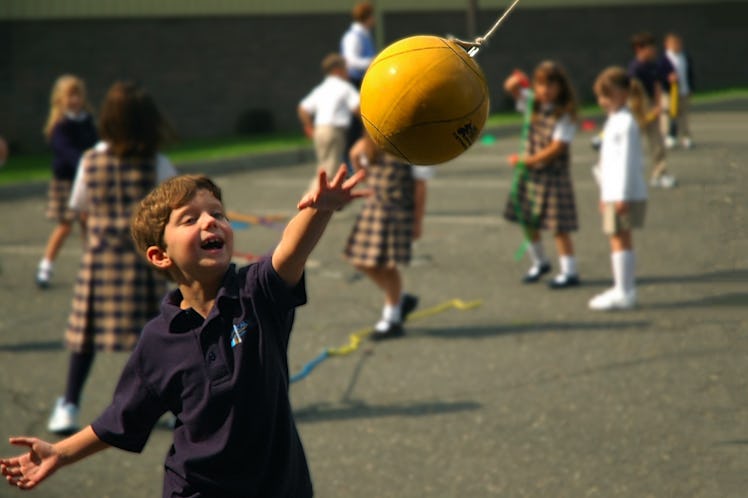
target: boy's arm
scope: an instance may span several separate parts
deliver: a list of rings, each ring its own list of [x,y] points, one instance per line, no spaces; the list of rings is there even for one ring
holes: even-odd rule
[[[38,438],[20,437],[13,437],[9,439],[10,444],[18,446],[28,446],[29,452],[13,458],[0,459],[0,471],[10,485],[23,489],[32,489],[60,468],[78,461],[109,447],[106,443],[100,440],[91,427],[88,426],[79,432],[55,444],[51,444]]]
[[[365,191],[352,192],[352,190],[364,176],[364,172],[360,171],[344,182],[346,167],[342,164],[333,181],[328,184],[324,170],[318,172],[318,185],[315,191],[309,193],[304,196],[297,206],[300,211],[288,224],[279,243],[272,255],[272,263],[273,267],[284,282],[290,286],[296,285],[301,279],[307,259],[321,237],[334,211],[343,207],[355,198],[363,197],[369,194]]]
[[[312,115],[301,106],[298,106],[297,112],[299,119],[302,125],[303,130],[305,134],[309,139],[313,138],[314,128]]]

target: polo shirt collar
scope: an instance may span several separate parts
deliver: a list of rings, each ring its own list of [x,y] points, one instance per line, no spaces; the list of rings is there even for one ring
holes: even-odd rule
[[[199,327],[205,320],[191,308],[186,310],[179,307],[183,299],[182,291],[177,288],[167,294],[163,300],[161,306],[162,315],[169,325],[168,330],[173,333],[184,333]],[[240,287],[239,280],[234,263],[230,265],[224,276],[216,298],[215,306],[221,314],[233,315],[239,297]],[[212,309],[208,318],[216,312]]]

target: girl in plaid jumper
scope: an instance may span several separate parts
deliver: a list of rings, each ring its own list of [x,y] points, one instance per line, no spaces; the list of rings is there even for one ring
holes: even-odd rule
[[[570,80],[561,66],[557,62],[546,61],[539,64],[535,70],[532,82],[534,100],[526,153],[522,157],[510,156],[510,163],[513,167],[522,162],[527,169],[527,173],[521,176],[516,193],[509,198],[504,215],[507,220],[521,224],[527,238],[530,243],[528,252],[532,260],[532,265],[522,282],[534,283],[551,270],[551,265],[545,255],[540,234],[541,228],[553,232],[560,263],[560,273],[548,284],[553,290],[579,285],[573,246],[570,233],[578,229],[575,201],[570,172],[570,145],[575,134],[576,100]],[[506,81],[504,87],[517,101],[517,110],[523,110],[528,100],[530,84],[527,75],[516,70]]]
[[[158,313],[160,299],[165,291],[165,283],[136,251],[130,235],[130,217],[137,203],[148,194],[158,182],[175,174],[173,166],[156,151],[168,135],[165,121],[148,94],[133,84],[117,82],[108,90],[100,114],[100,127],[102,142],[84,154],[71,192],[71,205],[87,216],[87,241],[75,285],[72,307],[65,335],[66,343],[71,353],[65,394],[58,399],[48,423],[49,432],[65,434],[76,430],[79,399],[96,351],[127,351],[133,348],[145,323]]]
[[[354,267],[366,275],[385,293],[385,303],[380,321],[375,326],[372,339],[377,340],[401,336],[405,333],[402,324],[417,305],[418,297],[402,292],[402,281],[398,266],[410,263],[412,241],[420,236],[426,194],[417,190],[425,188],[425,184],[414,180],[412,166],[400,162],[377,147],[367,134],[352,147],[350,155],[351,161],[356,170],[365,169],[367,186],[372,190],[356,220],[344,251],[345,256]]]

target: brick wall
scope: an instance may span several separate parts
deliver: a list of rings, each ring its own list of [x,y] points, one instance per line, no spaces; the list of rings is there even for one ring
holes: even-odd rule
[[[40,131],[46,115],[51,84],[60,73],[69,72],[81,75],[88,83],[91,99],[97,106],[110,83],[119,77],[141,81],[153,94],[182,137],[191,139],[233,135],[241,113],[253,109],[271,110],[278,130],[297,132],[296,103],[321,77],[318,67],[322,55],[338,48],[339,39],[349,22],[347,14],[192,18],[28,21],[0,22],[0,83],[0,130],[21,149],[32,150],[43,147]],[[744,58],[748,35],[743,25],[748,17],[748,3],[705,2],[701,4],[595,8],[521,9],[514,14],[478,58],[491,84],[493,111],[506,108],[507,102],[500,89],[502,80],[515,66],[530,70],[540,59],[553,58],[565,63],[581,95],[589,100],[591,82],[599,70],[612,63],[625,64],[631,56],[627,41],[632,32],[644,29],[660,34],[671,29],[682,33],[696,63],[698,86],[701,90],[747,85],[748,71]],[[385,16],[385,43],[417,33],[464,36],[465,17],[461,12],[408,13],[399,11]],[[482,32],[494,21],[498,12],[481,11],[478,28]]]

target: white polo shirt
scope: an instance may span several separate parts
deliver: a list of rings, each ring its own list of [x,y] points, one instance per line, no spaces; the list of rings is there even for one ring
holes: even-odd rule
[[[644,176],[644,165],[639,126],[635,119],[627,107],[623,107],[617,111],[609,115],[604,127],[600,155],[600,178],[601,198],[602,202],[629,201],[639,201],[647,199],[647,188]]]
[[[351,122],[353,112],[358,109],[360,102],[359,93],[351,83],[337,76],[329,75],[300,102],[300,107],[307,112],[314,115],[314,126],[323,126],[348,127]]]

